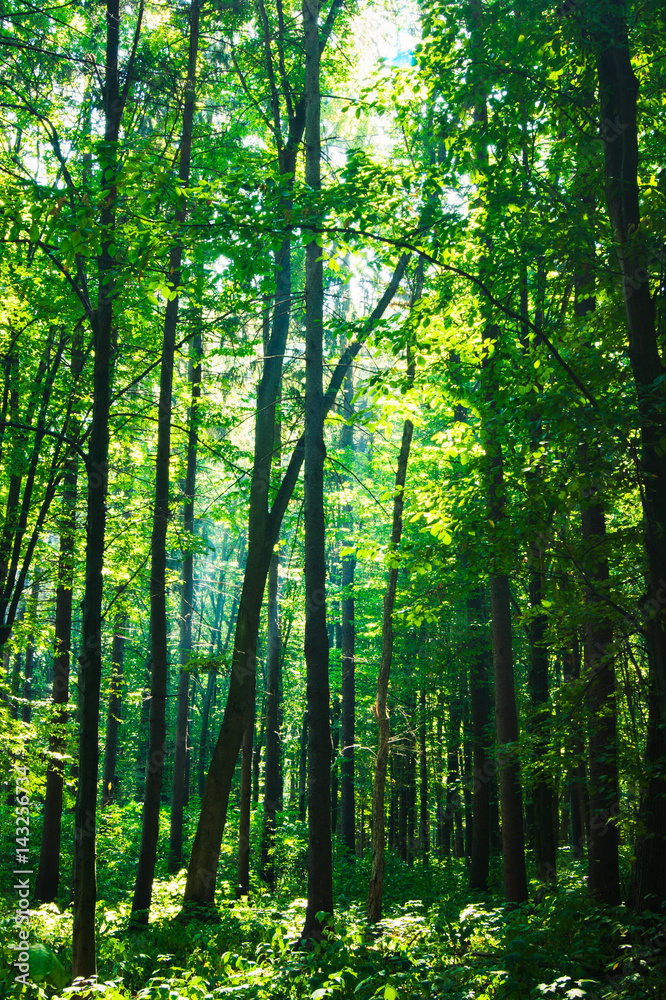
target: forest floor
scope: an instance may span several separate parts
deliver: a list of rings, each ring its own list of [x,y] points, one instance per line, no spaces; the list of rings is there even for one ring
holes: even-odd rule
[[[493,866],[489,893],[469,891],[464,860],[448,859],[410,866],[390,856],[387,868],[384,920],[370,929],[364,917],[370,858],[335,861],[336,918],[329,939],[305,952],[297,947],[305,912],[306,845],[304,824],[284,816],[276,860],[279,879],[275,894],[261,888],[242,901],[233,899],[234,853],[231,834],[222,851],[217,910],[203,919],[181,919],[184,872],[170,878],[162,867],[155,885],[149,926],[133,927],[129,921],[139,823],[136,806],[105,809],[99,835],[98,982],[85,988],[64,986],[71,957],[71,909],[48,903],[31,911],[32,973],[40,982],[19,989],[14,982],[12,942],[16,935],[9,855],[3,850],[0,873],[5,891],[0,900],[0,997],[21,995],[28,1000],[45,1000],[57,997],[152,1000],[261,1000],[347,998],[356,1000],[416,998],[454,1000],[532,1000],[537,998],[666,1000],[666,920],[652,915],[635,916],[622,907],[611,909],[593,905],[585,892],[585,866],[561,850],[558,890],[536,902],[510,908],[501,903],[500,863]]]

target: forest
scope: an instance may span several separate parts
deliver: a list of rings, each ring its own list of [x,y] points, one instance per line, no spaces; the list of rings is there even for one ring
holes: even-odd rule
[[[1,0],[0,10],[0,998],[99,1000],[325,999],[664,1000],[666,986],[666,10],[660,0],[56,0]]]

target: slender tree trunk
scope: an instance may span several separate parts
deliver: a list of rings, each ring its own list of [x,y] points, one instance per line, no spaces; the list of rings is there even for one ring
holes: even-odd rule
[[[25,652],[23,692],[21,718],[24,723],[29,723],[31,719],[32,699],[32,680],[33,676],[35,648],[34,643],[34,622],[36,617],[39,594],[39,580],[35,579],[32,584],[30,598],[30,609],[33,621],[32,629],[28,639]]]
[[[529,592],[530,606],[534,614],[529,623],[530,665],[528,680],[533,715],[531,723],[536,739],[535,744],[536,778],[532,792],[534,819],[533,841],[536,876],[541,882],[555,886],[557,879],[557,845],[554,825],[552,820],[554,795],[552,774],[548,771],[545,763],[548,747],[548,728],[550,717],[547,709],[548,701],[548,654],[546,644],[546,633],[547,619],[542,607],[544,570],[543,563],[546,553],[536,544],[531,547]]]
[[[338,759],[340,743],[340,702],[337,696],[333,700],[331,719],[332,751],[331,784],[331,827],[333,837],[337,833],[339,805],[338,798],[339,783],[338,776]]]
[[[298,809],[299,821],[305,822],[307,814],[307,756],[308,734],[308,716],[306,711],[303,716],[301,731],[300,747],[299,752],[299,788]]]
[[[466,709],[463,724],[464,741],[463,745],[464,787],[463,785],[464,804],[465,832],[464,855],[468,862],[471,861],[473,834],[473,813],[472,790],[472,745],[470,740],[469,717]]]
[[[617,752],[617,729],[612,624],[607,615],[604,599],[609,580],[608,558],[605,551],[606,533],[604,514],[587,469],[588,484],[585,488],[581,515],[583,540],[586,547],[586,635],[584,651],[587,680],[587,702],[589,717],[590,832],[588,856],[589,864],[588,886],[591,894],[609,905],[620,905],[617,816],[619,812],[619,786]]]
[[[428,794],[428,772],[426,747],[427,723],[427,704],[425,687],[423,686],[420,691],[419,708],[419,766],[420,776],[419,813],[419,846],[424,865],[428,865],[429,859],[430,842],[429,831],[430,833]]]
[[[60,869],[60,855],[64,776],[64,756],[66,745],[67,706],[68,702],[72,627],[72,602],[74,567],[76,520],[76,503],[78,464],[75,458],[68,463],[64,480],[56,597],[55,632],[53,667],[52,710],[43,822],[39,864],[35,886],[35,896],[41,902],[53,902],[57,897]]]
[[[519,734],[515,694],[510,590],[508,577],[505,572],[506,554],[500,550],[502,536],[501,529],[506,523],[506,502],[504,482],[502,448],[497,436],[497,428],[491,429],[490,419],[494,412],[492,368],[494,363],[487,361],[483,364],[488,376],[487,391],[490,412],[482,424],[482,435],[488,465],[486,484],[489,520],[495,531],[493,559],[490,574],[490,600],[495,702],[495,712],[499,770],[499,786],[502,832],[502,854],[505,898],[507,902],[518,903],[527,899],[527,883],[525,863],[522,789],[519,763],[516,750]],[[489,328],[485,336],[496,336],[496,330]]]
[[[145,779],[148,756],[149,734],[150,700],[150,657],[148,657],[144,668],[144,685],[142,691],[142,698],[137,737],[136,780],[135,801],[143,802],[145,795]]]
[[[374,772],[372,806],[372,865],[367,904],[367,919],[371,924],[381,920],[385,862],[385,790],[389,748],[390,726],[387,708],[389,682],[393,650],[393,612],[397,587],[398,567],[393,565],[389,570],[387,588],[384,598],[382,626],[382,652],[377,684],[377,694],[374,712],[378,726],[378,746]],[[390,549],[393,553],[399,548],[402,532],[402,518],[407,467],[413,431],[413,423],[406,419],[403,428],[401,448],[397,465]],[[414,369],[411,359],[408,364],[410,380],[413,380]]]
[[[99,705],[101,681],[102,607],[108,460],[111,357],[116,263],[114,240],[118,166],[116,149],[122,115],[118,65],[120,14],[119,0],[106,0],[106,44],[104,88],[105,137],[99,153],[101,189],[106,192],[100,213],[101,251],[98,264],[99,282],[97,305],[93,318],[94,363],[93,380],[93,407],[87,467],[86,580],[84,597],[79,679],[80,721],[78,784],[75,812],[75,838],[72,883],[73,893],[72,978],[88,978],[96,974],[95,927],[96,881],[95,859],[97,790],[99,767]]]
[[[274,887],[275,878],[274,853],[277,811],[280,794],[280,744],[279,721],[281,675],[281,637],[278,610],[279,555],[276,550],[272,556],[268,581],[267,673],[266,710],[266,745],[264,799],[264,822],[261,851],[261,878],[269,887]]]
[[[443,835],[443,854],[448,857],[452,850],[454,857],[461,857],[460,846],[457,842],[457,829],[459,822],[460,798],[459,789],[460,779],[459,766],[460,734],[463,706],[457,693],[452,699],[449,708],[449,724],[447,734],[447,766],[446,803],[444,812]]]
[[[342,557],[341,644],[342,699],[341,724],[341,783],[340,808],[341,816],[340,829],[342,845],[353,855],[355,851],[355,761],[354,751],[355,735],[355,602],[354,592],[355,555],[351,553]],[[349,464],[353,455],[354,443],[353,425],[348,422],[341,430],[340,443]],[[344,388],[344,416],[349,421],[352,412],[353,380],[350,372],[345,381]],[[344,545],[352,546],[353,525],[351,504],[347,502],[344,509],[345,528],[350,537],[344,539]]]
[[[527,900],[527,886],[524,851],[522,797],[519,765],[515,750],[519,735],[514,686],[510,598],[508,577],[504,574],[491,577],[490,587],[497,740],[499,747],[499,787],[502,829],[502,851],[505,898],[507,902],[519,903]]]
[[[326,625],[326,570],[324,504],[324,473],[325,449],[323,431],[324,418],[323,377],[323,267],[319,246],[312,240],[306,248],[305,309],[305,428],[304,455],[305,648],[308,718],[308,883],[306,917],[301,939],[320,938],[323,927],[318,913],[333,914],[330,778],[331,752],[329,668],[329,649]],[[303,30],[304,34],[306,123],[305,181],[311,191],[321,190],[320,97],[320,50],[318,21],[319,9],[316,0],[303,0]]]
[[[185,774],[188,755],[188,725],[190,673],[187,668],[192,650],[192,624],[194,609],[194,554],[190,545],[183,555],[180,630],[180,669],[177,699],[176,743],[175,748],[172,784],[169,859],[169,872],[174,873],[182,868],[183,842],[183,816],[185,789]],[[191,343],[190,368],[191,401],[189,411],[189,418],[186,477],[184,487],[183,526],[186,538],[192,539],[195,529],[194,506],[196,486],[196,474],[198,439],[198,417],[197,408],[200,397],[202,372],[201,359],[201,334],[199,330]]]
[[[489,682],[489,664],[490,656],[483,611],[483,592],[477,588],[468,599],[468,614],[472,654],[469,679],[473,748],[473,830],[469,888],[486,890],[488,885],[490,846],[490,799],[493,752],[493,743],[491,733],[491,712]]]
[[[103,807],[117,801],[117,777],[116,772],[118,744],[118,732],[122,709],[122,690],[124,679],[124,636],[127,625],[127,612],[119,611],[116,616],[112,644],[111,668],[106,729],[106,738],[103,768],[102,795],[101,803]]]
[[[253,698],[250,704],[248,712],[242,746],[238,851],[237,862],[237,883],[236,894],[238,898],[248,894],[250,885],[250,837],[251,815],[252,767],[255,717],[255,703]]]
[[[141,841],[132,908],[132,914],[141,914],[140,920],[147,922],[151,899],[157,852],[160,801],[166,744],[166,701],[168,666],[168,635],[166,611],[166,536],[170,510],[169,500],[172,396],[174,357],[179,305],[178,294],[167,303],[164,320],[159,399],[154,512],[151,545],[150,614],[151,648],[151,692],[149,748]],[[192,0],[190,8],[188,65],[184,101],[179,163],[179,181],[184,189],[189,185],[193,122],[195,106],[197,62],[199,35],[199,0]],[[182,245],[178,237],[169,254],[169,272],[174,291],[178,291],[181,284]],[[176,227],[182,226],[186,218],[185,198],[175,214]]]
[[[258,736],[254,735],[254,741],[252,759],[252,769],[251,800],[254,807],[258,806],[259,796],[259,789],[261,765],[261,752],[264,745],[265,733],[265,706],[263,706],[260,715],[261,722]]]
[[[575,762],[568,772],[568,787],[570,807],[572,853],[577,858],[581,858],[585,852],[587,841],[587,829],[586,817],[589,813],[587,805],[586,771],[584,762],[585,740],[580,726],[576,726],[573,733],[572,748]],[[572,631],[570,637],[570,645],[565,649],[563,659],[563,675],[566,684],[580,679],[580,645],[577,633]]]

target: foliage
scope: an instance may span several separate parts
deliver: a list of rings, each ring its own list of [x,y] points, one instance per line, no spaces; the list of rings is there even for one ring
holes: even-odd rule
[[[361,1000],[441,997],[450,1000],[614,1000],[621,997],[656,1000],[666,984],[663,920],[655,916],[634,917],[625,908],[611,909],[595,906],[586,895],[580,863],[569,863],[563,853],[559,891],[513,909],[499,903],[495,895],[468,892],[464,863],[454,861],[410,868],[391,855],[387,872],[388,904],[386,917],[372,930],[365,924],[363,887],[369,870],[369,860],[337,859],[335,884],[341,908],[333,931],[305,950],[298,945],[305,900],[295,896],[300,877],[297,870],[274,898],[263,890],[242,901],[220,894],[214,919],[180,914],[183,876],[157,880],[150,926],[137,928],[129,920],[129,901],[126,893],[114,903],[100,902],[98,909],[100,952],[99,977],[94,985],[63,987],[42,980],[23,994],[30,1000],[52,1000],[83,995],[118,1000],[159,1000],[163,997],[203,1000],[211,997],[272,998],[357,998]],[[35,909],[31,925],[35,949],[67,966],[71,916],[51,903]],[[113,872],[100,870],[100,894],[107,899],[115,894]],[[2,918],[6,938],[11,939],[11,914]],[[287,827],[280,836],[292,842],[295,834]],[[6,977],[9,952],[3,951],[3,970]]]

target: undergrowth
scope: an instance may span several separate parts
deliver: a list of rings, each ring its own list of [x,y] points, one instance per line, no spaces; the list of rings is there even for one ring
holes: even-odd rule
[[[240,1000],[323,1000],[327,998],[362,1000],[410,998],[428,1000],[579,1000],[662,1000],[666,995],[666,926],[662,918],[595,906],[586,895],[584,865],[561,852],[558,890],[536,902],[511,908],[499,902],[500,866],[493,869],[489,894],[467,890],[465,862],[453,859],[409,867],[391,856],[387,864],[384,920],[372,929],[365,922],[365,895],[369,874],[369,859],[337,858],[335,869],[336,922],[325,939],[307,951],[298,947],[305,911],[305,830],[296,820],[285,818],[278,849],[280,878],[274,894],[261,887],[243,901],[233,899],[234,857],[231,838],[223,848],[216,913],[203,919],[181,916],[185,872],[170,878],[161,867],[155,885],[149,927],[135,927],[129,920],[139,816],[134,807],[106,814],[99,841],[98,978],[94,983],[64,987],[50,984],[49,976],[20,989],[13,980],[11,941],[14,934],[11,897],[4,900],[1,922],[0,996],[23,995],[28,1000],[216,1000],[228,997]],[[33,910],[30,939],[67,969],[71,966],[71,911],[63,901]]]

